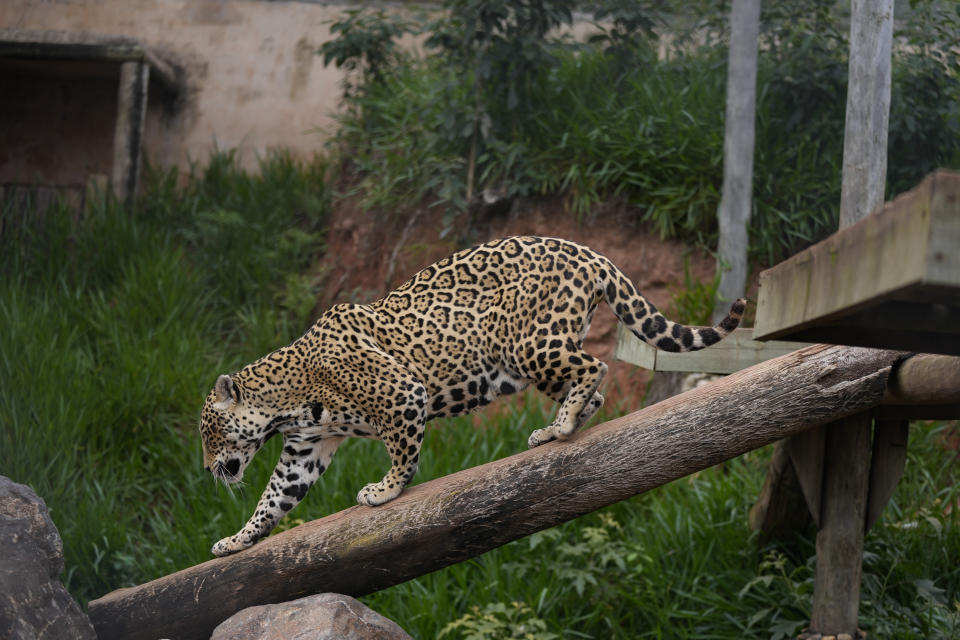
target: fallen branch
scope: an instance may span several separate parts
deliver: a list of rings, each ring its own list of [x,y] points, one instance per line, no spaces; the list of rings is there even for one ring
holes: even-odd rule
[[[216,624],[245,607],[288,600],[319,592],[337,592],[356,596],[379,590],[469,558],[529,534],[553,526],[818,425],[873,408],[883,399],[892,365],[902,356],[899,352],[817,345],[748,368],[721,380],[587,430],[567,442],[549,444],[410,488],[394,501],[376,508],[357,506],[275,535],[236,555],[215,559],[136,587],[117,590],[89,603],[89,613],[101,640],[169,637],[184,640],[208,638]]]

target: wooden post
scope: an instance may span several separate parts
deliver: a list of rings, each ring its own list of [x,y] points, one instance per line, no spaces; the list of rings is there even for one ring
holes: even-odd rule
[[[760,7],[760,0],[733,0],[730,15],[731,30],[727,81],[724,150],[724,178],[718,214],[719,231],[718,252],[718,268],[721,274],[712,321],[719,322],[726,314],[726,305],[744,294],[747,272],[748,225],[752,207],[752,186],[755,137],[755,105]]]
[[[823,635],[857,635],[860,584],[870,471],[871,418],[865,413],[828,425],[823,463],[823,487],[817,544],[817,562],[810,632]],[[851,225],[884,203],[888,118],[890,101],[893,0],[852,0],[849,64],[840,219],[840,228]]]
[[[115,127],[112,176],[112,186],[114,193],[119,200],[127,203],[135,194],[139,177],[140,159],[146,111],[150,67],[142,60],[129,60],[121,63],[118,91],[117,115]]]
[[[851,225],[881,206],[884,202],[887,159],[888,124],[891,88],[891,56],[894,0],[852,0],[849,67],[840,212],[840,229]]]
[[[857,628],[862,557],[870,463],[870,446],[871,420],[869,414],[860,414],[827,425],[820,525],[816,541],[817,560],[810,631],[828,635],[849,634],[852,638],[857,632]]]
[[[479,554],[510,541],[627,498],[829,420],[866,411],[882,402],[892,368],[902,352],[816,345],[755,366],[621,418],[577,433],[570,441],[549,444],[410,488],[395,500],[380,507],[354,507],[267,538],[244,552],[210,561],[136,587],[118,590],[89,603],[89,613],[100,640],[175,638],[185,640],[208,638],[216,624],[243,608],[329,591],[357,596],[390,586]]]

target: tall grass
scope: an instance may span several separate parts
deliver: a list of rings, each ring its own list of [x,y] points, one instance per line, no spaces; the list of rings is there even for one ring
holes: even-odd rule
[[[306,326],[302,305],[280,303],[298,298],[289,275],[300,275],[321,250],[328,202],[321,162],[301,164],[280,153],[263,159],[259,178],[241,172],[231,152],[214,155],[205,169],[196,168],[181,189],[173,172],[152,172],[144,201],[134,210],[126,210],[110,198],[91,197],[78,225],[65,207],[47,212],[44,224],[5,235],[0,253],[0,379],[0,473],[32,486],[45,499],[64,540],[68,586],[82,601],[205,558],[204,543],[223,531],[218,525],[220,499],[200,472],[195,428],[199,403],[218,373],[237,369],[248,359],[289,340]],[[249,332],[249,317],[256,317],[257,332]]]

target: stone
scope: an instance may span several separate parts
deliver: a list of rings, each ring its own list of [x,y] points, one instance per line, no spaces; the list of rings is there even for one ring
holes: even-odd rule
[[[220,624],[214,631],[211,640],[413,640],[399,625],[369,608],[350,596],[331,593],[324,593],[284,603],[250,607],[235,614]]]
[[[96,640],[96,634],[88,618],[62,585],[59,578],[64,566],[62,542],[43,500],[28,486],[16,483],[0,475],[0,547],[3,551],[3,560],[0,564],[0,626],[4,640]]]

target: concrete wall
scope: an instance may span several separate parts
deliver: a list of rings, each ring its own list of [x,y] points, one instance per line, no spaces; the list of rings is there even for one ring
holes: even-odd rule
[[[174,111],[152,99],[146,120],[145,150],[153,163],[187,165],[189,159],[204,161],[214,146],[239,149],[246,165],[253,166],[256,154],[280,146],[306,157],[319,150],[332,124],[330,115],[338,106],[340,73],[333,67],[323,68],[322,58],[313,53],[329,36],[327,21],[337,18],[345,3],[327,4],[233,0],[1,0],[0,5],[0,28],[106,33],[136,38],[185,70],[187,95]],[[32,104],[58,102],[65,107],[60,127],[47,127],[44,134],[32,138],[35,145],[68,145],[74,149],[91,144],[86,138],[112,134],[111,107],[115,113],[116,81],[104,75],[79,75],[47,93],[24,78],[6,82],[0,109],[0,128],[16,131],[9,117],[29,125]],[[99,107],[78,96],[82,86],[90,87],[103,105]],[[101,121],[109,122],[107,133],[102,130]],[[95,172],[103,172],[99,165],[89,167]]]
[[[82,193],[89,177],[95,175],[109,176],[112,162],[114,123],[116,116],[119,65],[93,61],[0,60],[0,184],[43,184],[69,188]]]

